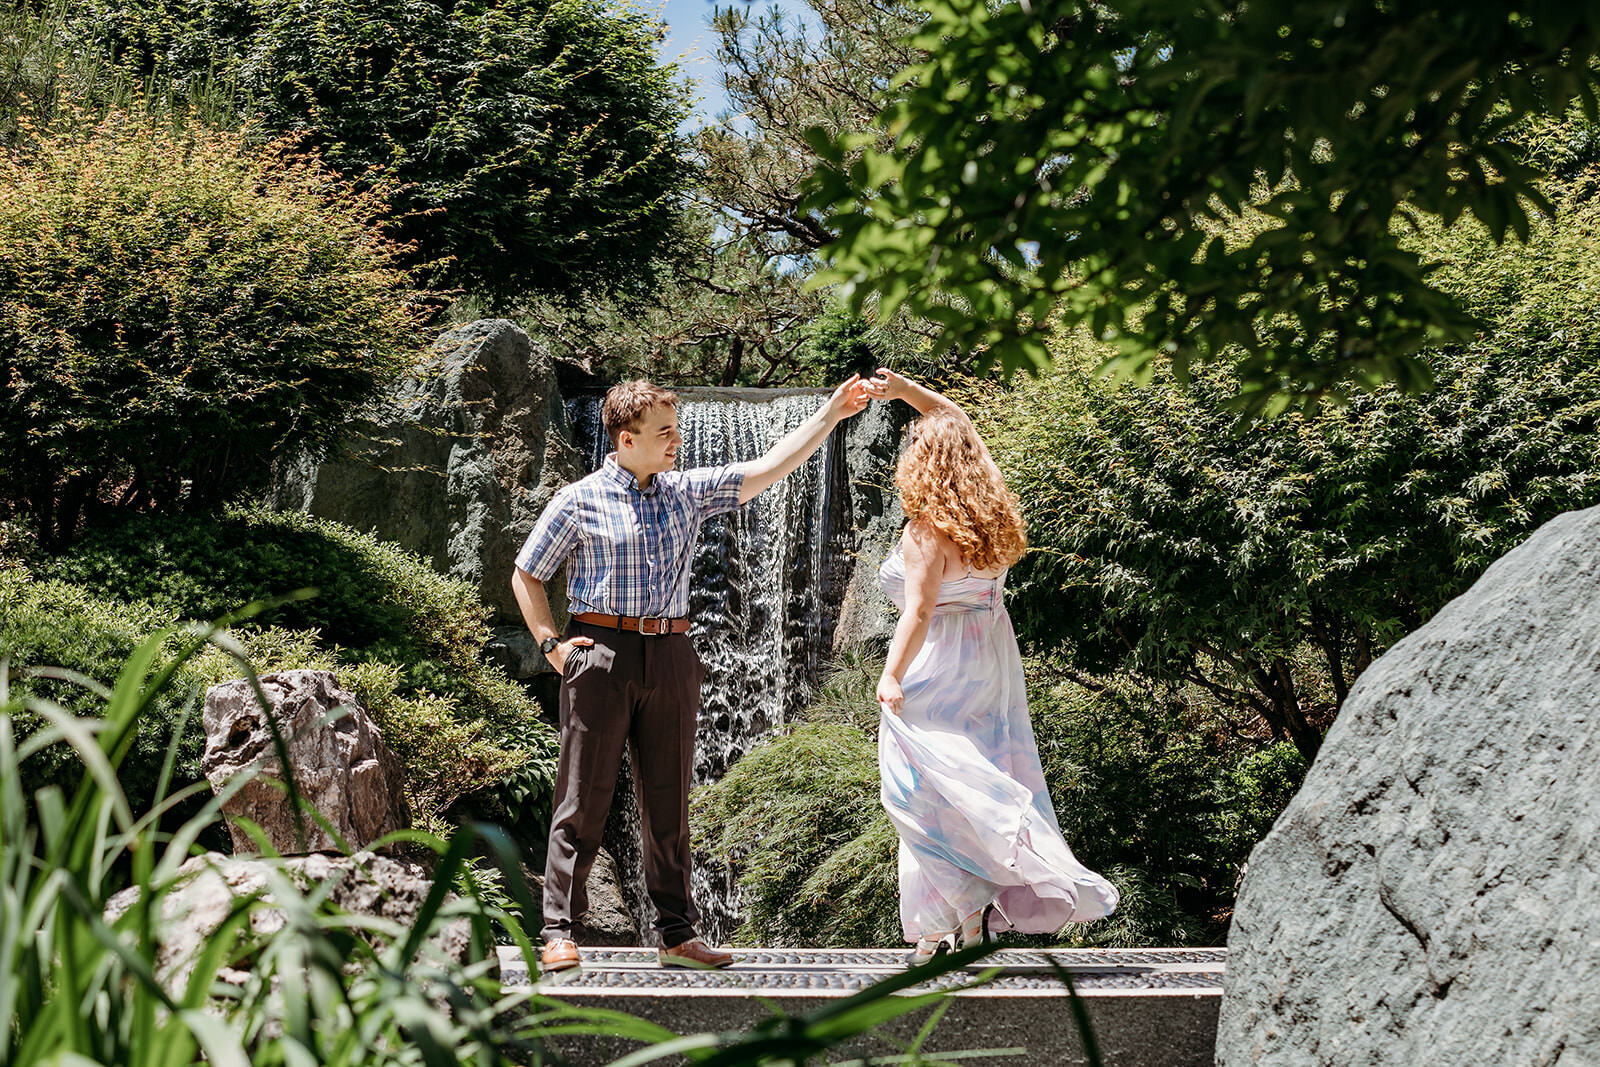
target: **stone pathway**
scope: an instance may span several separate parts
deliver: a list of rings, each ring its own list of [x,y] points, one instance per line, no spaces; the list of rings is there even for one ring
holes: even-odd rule
[[[1071,1064],[1084,1062],[1065,989],[1052,964],[1065,968],[1085,1003],[1106,1063],[1124,1067],[1185,1067],[1211,1064],[1226,955],[1224,948],[1184,949],[1146,948],[1098,950],[1001,950],[966,971],[947,974],[909,993],[948,990],[954,994],[925,1051],[995,1050],[963,1064]],[[531,984],[533,991],[574,1005],[617,1010],[651,1020],[679,1033],[740,1030],[770,1015],[774,1007],[799,1015],[811,1012],[905,969],[903,951],[870,949],[734,949],[735,965],[723,971],[663,969],[653,949],[586,949],[582,968]],[[605,1037],[560,1043],[559,1052],[575,1064],[604,1064],[635,1046]],[[527,969],[516,950],[501,949],[502,981],[508,991],[531,986]],[[871,1035],[840,1046],[839,1059],[893,1053],[892,1043]],[[889,1037],[907,1041],[927,1015],[919,1011],[891,1026]],[[1000,973],[982,985],[966,989],[984,970],[998,966]]]
[[[849,995],[905,968],[903,951],[882,949],[734,949],[735,964],[723,972],[660,968],[653,949],[585,949],[582,968],[538,983],[538,992],[558,995],[650,992],[659,995]],[[1051,961],[1068,971],[1078,991],[1085,996],[1130,993],[1153,995],[1168,992],[1221,994],[1225,948],[1177,949],[1152,948],[1092,950],[1000,950],[966,972],[947,974],[914,992],[962,987],[988,968],[999,967],[1002,973],[982,986],[961,993],[973,996],[1029,994],[1064,995]],[[527,968],[515,949],[501,948],[503,984],[509,988],[529,985]]]

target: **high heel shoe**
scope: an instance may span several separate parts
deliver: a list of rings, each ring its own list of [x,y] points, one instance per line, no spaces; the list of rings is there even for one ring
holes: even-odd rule
[[[965,949],[981,943],[988,943],[991,939],[988,928],[988,914],[993,905],[989,904],[973,912],[961,921],[959,947]]]
[[[927,963],[948,951],[953,951],[956,946],[957,932],[949,932],[930,937],[926,935],[919,936],[914,951],[906,957],[909,966],[916,966]]]
[[[982,943],[991,943],[997,941],[996,937],[990,930],[990,914],[998,914],[1010,926],[1010,920],[996,902],[991,902],[963,919],[961,926],[959,947],[965,948]]]

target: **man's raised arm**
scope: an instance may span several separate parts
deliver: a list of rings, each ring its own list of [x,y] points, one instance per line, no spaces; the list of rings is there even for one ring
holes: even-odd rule
[[[738,502],[744,504],[797,468],[822,444],[835,425],[863,409],[869,401],[866,385],[857,374],[837,388],[826,403],[797,427],[781,439],[759,458],[735,465],[744,474]]]

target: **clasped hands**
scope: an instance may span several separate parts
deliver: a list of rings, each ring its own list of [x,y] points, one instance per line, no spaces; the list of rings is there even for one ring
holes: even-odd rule
[[[902,376],[885,367],[879,367],[875,376],[861,383],[867,394],[875,399],[890,400],[905,397],[909,382]]]
[[[857,373],[836,388],[829,401],[829,410],[836,420],[841,420],[861,411],[871,399],[891,400],[905,396],[907,380],[900,375],[884,367],[880,367],[873,378],[862,379]]]

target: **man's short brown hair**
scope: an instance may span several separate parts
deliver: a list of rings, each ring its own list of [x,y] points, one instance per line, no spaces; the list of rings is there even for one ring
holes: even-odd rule
[[[602,422],[613,449],[617,448],[620,433],[624,430],[635,432],[646,413],[659,405],[676,406],[678,398],[674,392],[654,385],[644,380],[632,380],[615,385],[607,391],[602,408]]]

